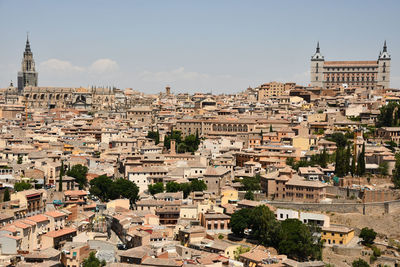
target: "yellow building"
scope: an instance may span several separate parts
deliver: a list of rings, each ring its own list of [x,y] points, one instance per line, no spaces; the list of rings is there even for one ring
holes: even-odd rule
[[[309,150],[311,145],[313,144],[311,139],[307,137],[296,136],[292,138],[292,143],[293,147],[297,148],[303,151]]]
[[[347,245],[354,237],[354,229],[343,226],[331,226],[329,227],[322,227],[321,239],[325,242],[325,245]]]
[[[221,205],[224,205],[230,202],[238,201],[239,197],[238,196],[238,191],[235,189],[231,187],[226,186],[221,189]]]

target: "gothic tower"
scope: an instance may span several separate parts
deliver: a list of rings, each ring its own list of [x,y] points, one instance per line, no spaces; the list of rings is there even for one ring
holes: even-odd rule
[[[322,87],[323,87],[323,75],[324,57],[321,55],[320,50],[319,43],[318,41],[315,54],[311,57],[311,73],[310,71],[311,79],[311,86]]]
[[[21,93],[26,86],[37,86],[38,84],[38,74],[35,70],[35,64],[30,46],[29,39],[27,35],[27,38],[25,50],[23,56],[22,64],[22,68],[20,72],[18,72],[18,92]]]
[[[390,67],[391,57],[387,50],[386,40],[384,44],[382,52],[380,52],[378,60],[378,69],[377,84],[383,86],[383,88],[390,88]]]

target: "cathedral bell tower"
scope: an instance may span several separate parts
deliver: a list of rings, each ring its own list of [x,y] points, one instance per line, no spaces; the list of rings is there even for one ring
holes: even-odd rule
[[[321,55],[320,50],[319,43],[318,41],[315,54],[311,57],[311,69],[310,74],[311,82],[311,86],[316,87],[323,87],[323,75],[324,57]]]
[[[391,57],[387,50],[386,40],[384,43],[383,49],[380,53],[378,59],[378,71],[377,84],[382,86],[385,89],[390,88],[390,69]]]
[[[31,50],[28,35],[27,37],[25,51],[24,50],[23,57],[21,70],[22,71],[18,72],[18,91],[20,95],[25,87],[28,86],[37,86],[38,84],[38,74],[35,69],[35,63],[33,58],[33,54]]]

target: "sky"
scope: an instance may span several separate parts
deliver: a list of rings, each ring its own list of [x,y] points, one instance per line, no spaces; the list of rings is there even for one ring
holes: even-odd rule
[[[0,0],[0,88],[7,87],[12,79],[15,83],[20,67],[28,31],[32,50],[39,75],[39,86],[60,86],[67,87],[90,86],[114,86],[121,89],[129,88],[148,93],[158,93],[169,85],[174,93],[189,92],[235,93],[270,81],[293,82],[303,85],[309,85],[310,58],[315,51],[317,41],[326,60],[376,60],[386,39],[391,58],[391,87],[400,87],[400,37],[398,27],[400,23],[400,1],[341,0],[331,1],[295,0],[291,1],[225,0],[125,0],[84,0],[55,1],[51,0]]]

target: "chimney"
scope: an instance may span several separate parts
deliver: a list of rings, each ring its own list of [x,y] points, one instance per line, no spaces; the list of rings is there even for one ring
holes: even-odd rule
[[[176,153],[176,141],[173,139],[171,139],[170,144],[170,154],[171,154],[175,155]]]

